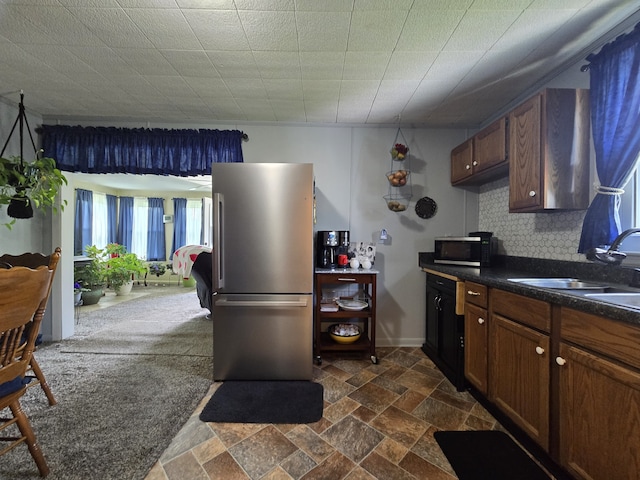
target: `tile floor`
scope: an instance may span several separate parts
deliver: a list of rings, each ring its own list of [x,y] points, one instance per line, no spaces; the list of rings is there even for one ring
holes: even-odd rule
[[[492,416],[466,392],[457,392],[419,348],[377,348],[378,364],[373,364],[365,357],[359,355],[348,358],[323,356],[323,364],[314,367],[314,379],[324,385],[324,416],[318,423],[297,425],[202,423],[198,417],[199,413],[220,383],[214,383],[196,411],[147,476],[146,480],[266,479],[271,480],[298,479],[356,480],[375,479],[420,479],[441,480],[457,478],[433,437],[434,430],[442,429],[453,430],[501,428]]]

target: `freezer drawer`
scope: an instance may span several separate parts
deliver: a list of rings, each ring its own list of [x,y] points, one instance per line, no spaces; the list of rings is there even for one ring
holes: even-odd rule
[[[214,380],[312,380],[313,356],[312,352],[313,300],[311,295],[229,295],[219,294],[213,296],[214,356]]]

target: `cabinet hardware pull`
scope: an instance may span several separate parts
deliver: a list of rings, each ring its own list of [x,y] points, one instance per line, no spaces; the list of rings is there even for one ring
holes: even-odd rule
[[[354,278],[338,278],[338,281],[345,281],[354,282],[357,280]]]
[[[478,164],[478,162],[476,161],[474,161],[472,162],[473,166],[477,166]]]
[[[468,295],[475,296],[479,296],[481,295],[480,292],[477,292],[469,290],[467,292]]]
[[[559,356],[557,357],[556,358],[556,363],[561,366],[565,365],[566,364],[566,360],[563,358]]]
[[[480,317],[479,316],[477,320],[479,324],[484,324],[485,322],[486,321],[482,318]]]
[[[467,170],[471,169],[471,166],[467,164],[466,166],[465,164],[465,169]]]
[[[536,196],[536,192],[532,190],[532,191],[529,192],[529,196],[531,197],[535,197]]]
[[[536,353],[540,355],[542,355],[545,351],[542,347],[538,346],[535,349]]]

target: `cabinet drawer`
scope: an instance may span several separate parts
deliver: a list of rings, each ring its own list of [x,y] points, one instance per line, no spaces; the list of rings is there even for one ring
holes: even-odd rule
[[[520,323],[545,332],[550,332],[551,308],[550,304],[543,301],[500,290],[491,290],[491,311],[505,316],[509,318],[517,319]]]
[[[587,349],[604,355],[608,357],[640,369],[640,327],[616,321],[579,311],[563,307],[561,311],[561,320],[560,335],[563,340],[579,345]]]
[[[464,290],[465,302],[469,303],[485,308],[487,307],[488,293],[488,288],[484,285],[468,281],[466,281]]]

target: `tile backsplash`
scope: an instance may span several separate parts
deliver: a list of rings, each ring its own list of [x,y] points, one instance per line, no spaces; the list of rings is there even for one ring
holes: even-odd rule
[[[492,231],[500,243],[499,253],[504,255],[575,261],[586,261],[584,255],[576,252],[579,243],[582,225],[586,210],[537,213],[514,213],[510,214],[508,210],[509,198],[508,178],[504,178],[482,186],[479,192],[479,231]]]

